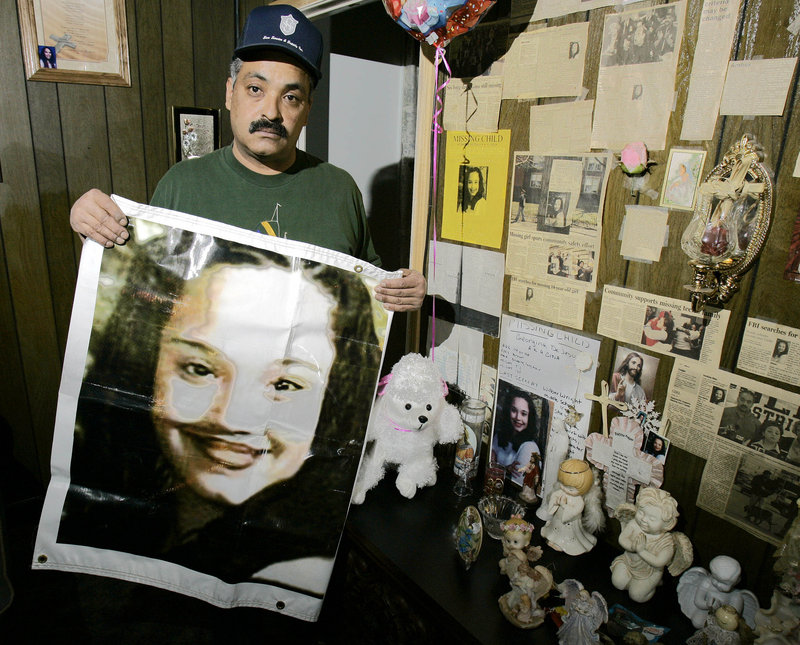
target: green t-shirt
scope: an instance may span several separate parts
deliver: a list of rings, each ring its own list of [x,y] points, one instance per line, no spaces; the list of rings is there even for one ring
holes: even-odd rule
[[[351,255],[380,266],[380,259],[374,249],[368,227],[362,196],[352,177],[345,171],[299,150],[294,165],[285,172],[277,175],[262,175],[249,170],[235,159],[231,145],[196,159],[183,161],[170,168],[157,185],[151,204],[225,223],[237,227],[312,244]]]

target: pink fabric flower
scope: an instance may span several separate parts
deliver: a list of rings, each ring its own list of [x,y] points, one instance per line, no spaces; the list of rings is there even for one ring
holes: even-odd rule
[[[644,172],[647,168],[647,148],[643,142],[634,142],[626,145],[621,152],[621,164],[625,172],[629,174],[638,174]]]

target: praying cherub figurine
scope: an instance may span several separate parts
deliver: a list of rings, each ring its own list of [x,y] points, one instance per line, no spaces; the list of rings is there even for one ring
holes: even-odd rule
[[[510,519],[502,523],[503,536],[502,540],[504,557],[499,562],[500,572],[508,576],[511,586],[511,590],[499,598],[499,605],[505,617],[514,625],[524,628],[534,628],[544,621],[544,612],[536,602],[553,588],[553,578],[549,570],[541,566],[530,567],[529,562],[540,559],[542,552],[540,547],[529,547],[534,526],[519,515],[513,515]]]
[[[611,565],[612,583],[617,589],[627,590],[631,599],[637,602],[646,602],[652,597],[663,575],[665,565],[673,576],[680,575],[691,564],[693,553],[691,542],[683,533],[672,531],[679,515],[676,501],[667,491],[651,487],[640,489],[635,505],[624,503],[617,507],[616,514],[622,525],[618,543],[626,552],[614,559]]]

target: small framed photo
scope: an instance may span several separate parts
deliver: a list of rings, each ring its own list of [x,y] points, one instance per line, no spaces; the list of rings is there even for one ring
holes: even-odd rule
[[[22,50],[26,72],[28,80],[117,86],[130,86],[129,55],[125,6],[125,0],[84,0],[77,3],[70,0],[17,0]]]
[[[700,182],[706,155],[705,150],[673,148],[670,151],[663,185],[660,198],[660,206],[673,209],[690,211],[694,209],[696,198],[697,188]]]
[[[181,107],[172,106],[173,137],[173,158],[175,162],[200,157],[220,147],[220,133],[219,126],[220,110],[211,108]]]
[[[670,441],[661,435],[651,431],[647,436],[644,447],[643,452],[652,456],[661,463],[665,462],[669,448]]]

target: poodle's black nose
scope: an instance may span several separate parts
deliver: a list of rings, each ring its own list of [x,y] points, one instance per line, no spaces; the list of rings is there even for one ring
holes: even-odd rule
[[[429,419],[425,416],[421,415],[418,418],[419,422],[422,424],[426,423],[428,420]]]

